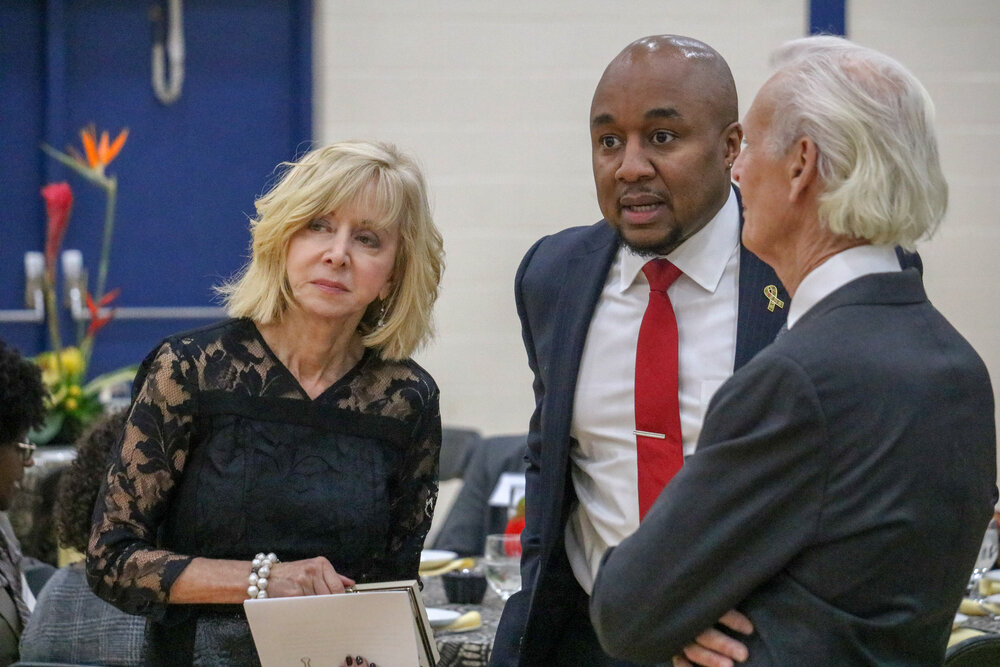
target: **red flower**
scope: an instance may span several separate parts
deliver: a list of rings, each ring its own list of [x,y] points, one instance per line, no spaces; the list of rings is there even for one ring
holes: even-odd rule
[[[520,534],[523,530],[525,526],[525,517],[523,515],[512,517],[508,522],[505,529],[505,534]]]
[[[520,534],[524,527],[524,517],[514,517],[509,521],[505,530],[505,534],[510,536],[519,538]],[[522,546],[520,540],[508,539],[504,541],[504,551],[507,556],[520,556],[522,552]]]
[[[73,201],[72,190],[67,182],[48,184],[41,189],[41,193],[46,205],[47,219],[45,256],[47,271],[54,272],[55,262],[68,224]]]
[[[86,293],[86,302],[90,315],[91,320],[87,332],[87,336],[91,337],[95,334],[111,320],[114,315],[114,310],[106,317],[100,317],[100,308],[107,306],[119,295],[120,289],[117,288],[106,294],[100,299],[99,303],[95,303],[90,293]]]

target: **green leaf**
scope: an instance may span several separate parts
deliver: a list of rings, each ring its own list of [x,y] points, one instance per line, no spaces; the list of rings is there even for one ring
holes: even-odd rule
[[[46,143],[42,143],[41,147],[43,151],[93,184],[106,190],[110,187],[108,178],[103,176],[98,172],[88,166],[82,164],[64,153],[53,148]]]
[[[138,369],[138,365],[132,365],[97,376],[81,388],[84,393],[89,394],[97,394],[102,390],[120,383],[133,381]]]

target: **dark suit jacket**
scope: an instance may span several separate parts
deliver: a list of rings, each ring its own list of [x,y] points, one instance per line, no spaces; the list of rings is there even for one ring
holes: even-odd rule
[[[11,593],[4,587],[0,587],[0,665],[10,665],[19,658],[19,640],[22,628],[14,600]]]
[[[697,450],[662,493],[635,533],[605,555],[591,600],[591,616],[601,642],[610,653],[645,663],[667,660],[730,608],[740,608],[757,628],[747,643],[751,665],[941,665],[951,625],[996,499],[994,404],[988,372],[977,354],[927,300],[917,270],[867,275],[843,286],[807,312],[795,326],[728,380],[712,398]]]
[[[529,425],[526,482],[526,526],[522,536],[522,590],[507,601],[495,640],[491,665],[543,665],[567,615],[578,611],[567,604],[567,596],[580,591],[566,559],[563,538],[568,514],[577,502],[569,474],[570,430],[578,369],[589,325],[618,246],[618,236],[604,220],[591,226],[571,228],[540,240],[528,251],[519,268],[515,280],[515,296],[528,358],[534,377],[535,409]],[[787,305],[788,297],[772,270],[748,251],[740,248],[738,327],[735,362],[738,369],[771,341],[785,320],[785,308],[768,311],[763,289],[769,284],[779,287],[779,297]]]

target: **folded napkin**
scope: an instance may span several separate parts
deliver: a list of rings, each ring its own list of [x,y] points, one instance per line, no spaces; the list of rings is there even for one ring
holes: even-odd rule
[[[985,596],[997,594],[1000,594],[1000,580],[982,578],[979,582],[980,595]]]
[[[971,616],[1000,615],[1000,605],[993,601],[981,600],[975,600],[968,598],[962,598],[958,612]]]
[[[440,629],[447,632],[463,632],[478,629],[482,624],[481,614],[477,611],[473,610],[462,615],[450,624]]]
[[[969,627],[955,629],[950,635],[947,646],[950,647],[971,638],[988,633],[984,631]]]
[[[470,569],[475,567],[475,559],[468,557],[452,560],[436,567],[428,567],[419,569],[419,574],[421,577],[436,576],[458,569]]]

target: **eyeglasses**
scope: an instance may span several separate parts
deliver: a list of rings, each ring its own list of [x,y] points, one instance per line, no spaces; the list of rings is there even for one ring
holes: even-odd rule
[[[22,464],[26,465],[31,461],[36,448],[35,444],[28,442],[17,442],[16,444],[19,452],[22,458]]]

